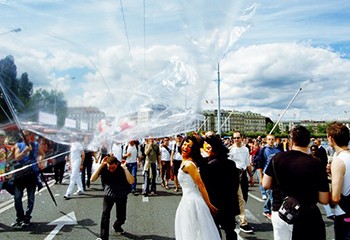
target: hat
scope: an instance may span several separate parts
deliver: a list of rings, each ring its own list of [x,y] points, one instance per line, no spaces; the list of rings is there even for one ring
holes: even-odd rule
[[[6,136],[6,135],[5,131],[1,130],[0,131],[0,136]]]

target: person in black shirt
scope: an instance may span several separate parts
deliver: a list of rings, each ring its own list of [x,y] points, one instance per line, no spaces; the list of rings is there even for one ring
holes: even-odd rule
[[[272,218],[272,222],[275,240],[292,239],[292,240],[309,239],[325,240],[326,238],[324,222],[320,211],[317,205],[317,201],[323,204],[328,204],[329,200],[329,187],[326,172],[321,162],[308,154],[310,139],[310,132],[303,126],[298,125],[290,131],[290,135],[292,142],[292,147],[291,151],[278,153],[274,156],[268,165],[264,175],[262,184],[265,189],[273,189]],[[300,214],[293,224],[289,225],[280,218],[278,212],[283,200],[287,196],[295,197],[300,204]]]
[[[116,214],[117,218],[113,225],[115,231],[120,234],[124,234],[126,232],[121,227],[124,223],[126,219],[126,214],[127,196],[131,190],[131,186],[134,182],[134,178],[128,170],[125,164],[121,164],[116,157],[112,156],[107,156],[103,158],[100,166],[97,168],[91,177],[91,182],[95,182],[101,174],[101,177],[104,181],[104,193],[103,208],[101,220],[100,232],[100,236],[102,240],[108,239],[109,235],[110,212],[115,202],[116,205]]]
[[[221,236],[220,226],[225,232],[226,236],[226,240],[237,240],[237,234],[235,231],[235,216],[240,214],[238,198],[239,173],[237,168],[235,162],[227,159],[227,154],[229,150],[224,146],[220,138],[216,136],[209,136],[205,138],[205,151],[208,155],[207,164],[199,170],[210,199],[213,205],[217,207],[219,211],[218,213],[219,214],[212,216]]]

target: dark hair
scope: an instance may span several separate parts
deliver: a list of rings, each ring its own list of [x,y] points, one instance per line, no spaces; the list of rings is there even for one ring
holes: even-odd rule
[[[349,129],[343,124],[338,122],[334,122],[329,126],[327,127],[326,131],[328,136],[331,136],[339,147],[348,146],[349,142]]]
[[[193,136],[188,136],[182,141],[181,146],[181,148],[184,142],[188,142],[190,139],[193,143],[193,144],[191,148],[191,152],[190,155],[192,159],[197,165],[199,168],[203,166],[204,162],[204,161],[201,154],[200,149],[200,145],[197,138]]]
[[[290,136],[293,142],[296,146],[302,147],[306,147],[309,145],[310,141],[310,134],[309,130],[305,127],[300,125],[298,125],[296,126],[290,130]]]
[[[110,164],[114,164],[119,163],[119,160],[114,156],[109,156],[107,159],[107,163]]]
[[[222,142],[220,138],[219,140],[215,135],[211,135],[213,136],[206,137],[205,140],[211,147],[213,152],[216,154],[216,158],[220,160],[227,160],[227,155],[229,151],[228,148],[225,147]]]

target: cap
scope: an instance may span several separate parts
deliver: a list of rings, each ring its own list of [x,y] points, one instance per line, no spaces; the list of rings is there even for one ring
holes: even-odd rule
[[[6,135],[5,131],[1,130],[0,131],[0,136],[6,136]]]

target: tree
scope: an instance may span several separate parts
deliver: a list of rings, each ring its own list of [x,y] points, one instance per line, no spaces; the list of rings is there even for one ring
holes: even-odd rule
[[[273,123],[269,122],[268,122],[266,126],[266,133],[269,133],[272,129],[273,127]]]
[[[0,122],[4,122],[10,120],[7,118],[12,118],[3,94],[5,94],[12,103],[16,114],[26,113],[25,121],[37,121],[38,113],[40,110],[48,113],[54,113],[55,108],[58,118],[58,126],[63,126],[65,118],[67,114],[67,103],[62,92],[50,91],[39,89],[33,95],[33,84],[29,79],[27,72],[21,74],[21,78],[17,79],[17,68],[13,56],[9,55],[0,61],[0,84],[5,89],[5,93],[0,92],[2,94],[0,98],[1,110],[5,113],[0,115]]]
[[[30,105],[32,106],[36,106],[36,110],[34,111],[41,111],[54,114],[55,109],[56,110],[56,114],[58,117],[57,125],[60,127],[64,125],[64,121],[66,117],[67,113],[67,103],[62,92],[58,92],[51,90],[50,92],[46,90],[40,89],[34,93],[34,94],[31,101],[32,101]]]

